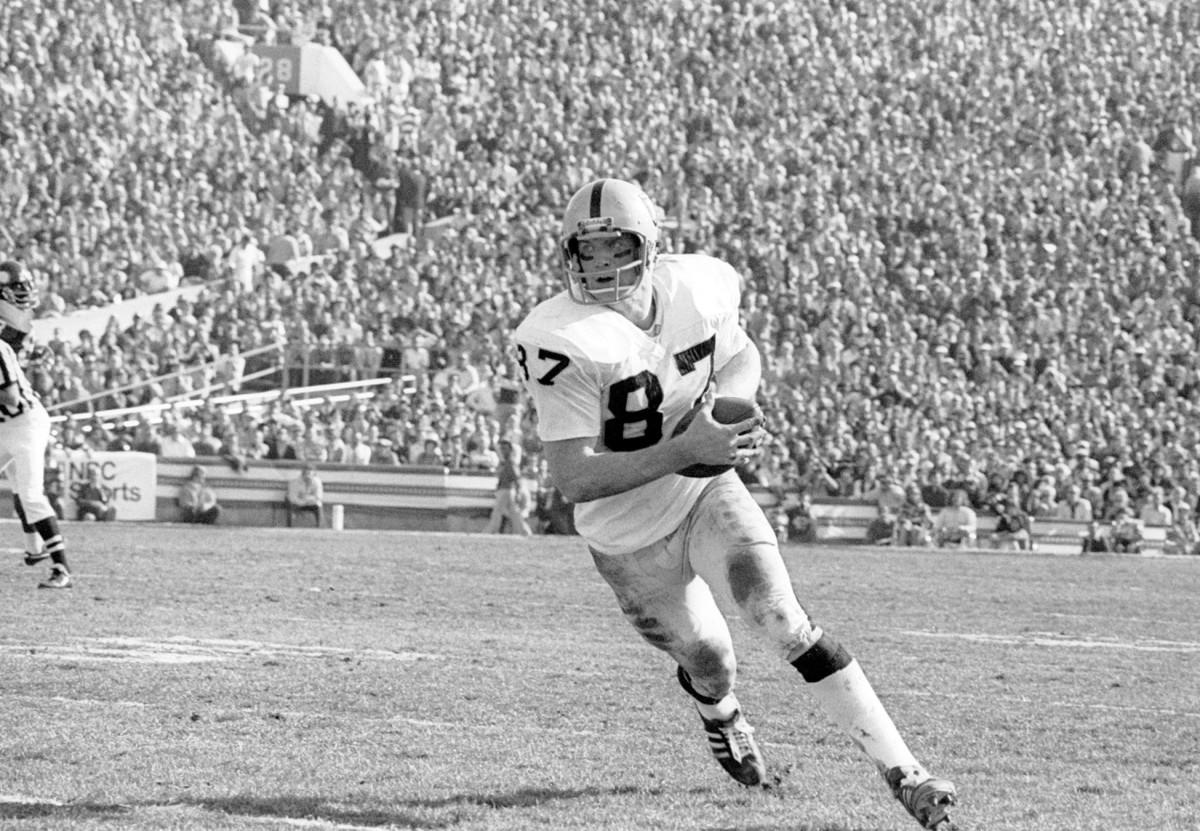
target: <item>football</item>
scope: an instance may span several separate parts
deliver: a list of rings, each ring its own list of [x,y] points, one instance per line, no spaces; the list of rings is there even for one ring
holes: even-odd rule
[[[751,418],[758,418],[756,425],[761,422],[763,415],[761,410],[754,401],[738,397],[724,396],[714,399],[712,414],[715,421],[722,424],[732,424]],[[717,476],[734,467],[733,463],[718,465],[695,464],[678,471],[678,475],[694,478],[707,478]],[[678,435],[686,430],[700,408],[699,404],[688,412],[675,428],[673,435]]]

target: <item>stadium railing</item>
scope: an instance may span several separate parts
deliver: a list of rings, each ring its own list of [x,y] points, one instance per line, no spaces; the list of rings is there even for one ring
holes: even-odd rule
[[[385,530],[479,532],[485,529],[495,500],[496,474],[486,471],[457,471],[438,466],[405,466],[317,464],[316,469],[324,487],[326,516],[332,516],[334,506],[341,506],[342,527],[353,530]],[[155,459],[153,520],[167,522],[181,519],[176,500],[181,486],[195,466],[202,468],[222,507],[221,525],[278,527],[286,525],[285,495],[288,483],[299,475],[302,461],[249,459],[244,468],[220,456],[204,456]],[[878,512],[871,502],[825,498],[814,500],[813,513],[818,525],[818,544],[865,544],[867,527]],[[1073,556],[1081,553],[1089,522],[1038,518],[1033,523],[1034,553]],[[1161,555],[1167,547],[1167,528],[1148,526],[1144,528],[1143,555]],[[988,551],[996,518],[980,513],[975,551]],[[767,488],[750,487],[759,505],[768,510],[777,506],[776,496]],[[0,500],[0,515],[12,517],[11,500]],[[8,477],[0,476],[0,493],[12,490]],[[369,395],[369,391],[341,391],[340,396]],[[312,401],[324,400],[329,391],[314,391]]]
[[[813,501],[813,514],[818,526],[818,541],[826,543],[865,543],[867,527],[878,514],[875,503],[849,499],[821,498]],[[1038,518],[1033,521],[1032,537],[1035,551],[1043,553],[1065,555],[1081,553],[1083,540],[1089,525],[1088,521]],[[1167,527],[1146,526],[1144,530],[1143,552],[1147,554],[1162,554],[1166,542]],[[996,516],[980,513],[978,518],[976,550],[987,550],[991,548],[989,537],[995,529]],[[759,505],[765,508],[775,507],[777,503],[776,495],[766,489],[752,487]],[[1108,523],[1100,523],[1103,529],[1108,531]]]

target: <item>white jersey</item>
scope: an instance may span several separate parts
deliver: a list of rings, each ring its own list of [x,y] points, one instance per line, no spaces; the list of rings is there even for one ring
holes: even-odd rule
[[[538,305],[515,331],[525,384],[538,413],[538,436],[545,442],[594,437],[597,452],[629,452],[649,447],[670,436],[678,423],[706,392],[713,374],[750,343],[739,322],[740,277],[729,264],[704,255],[665,255],[657,260],[651,277],[656,295],[656,319],[650,331],[643,331],[613,309],[576,303],[564,292]],[[671,474],[626,492],[575,505],[576,529],[594,549],[609,555],[636,551],[668,535],[682,523],[708,480]]]

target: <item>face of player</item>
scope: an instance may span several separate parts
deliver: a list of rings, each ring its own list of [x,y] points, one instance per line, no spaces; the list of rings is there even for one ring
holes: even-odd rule
[[[584,290],[601,302],[606,302],[619,293],[619,289],[634,285],[640,278],[640,246],[636,237],[628,234],[622,234],[611,237],[594,237],[581,239],[578,243],[578,258]]]

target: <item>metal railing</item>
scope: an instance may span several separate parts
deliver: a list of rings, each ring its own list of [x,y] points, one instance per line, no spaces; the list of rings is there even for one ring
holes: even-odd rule
[[[47,409],[55,420],[91,418],[98,414],[94,403],[112,395],[139,390],[154,384],[168,383],[174,379],[204,371],[215,372],[228,362],[228,355],[215,361],[191,366],[180,370],[133,383],[98,391],[90,395],[69,401],[50,404]],[[247,360],[265,354],[274,353],[276,360],[268,367],[231,379],[167,397],[160,405],[144,405],[128,408],[114,408],[103,412],[137,411],[150,407],[169,408],[176,402],[204,396],[216,391],[230,388],[235,383],[241,384],[278,373],[285,376],[283,356],[284,343],[278,342],[246,351],[240,355]],[[82,412],[76,411],[82,407],[86,409]],[[64,410],[71,411],[60,414]]]

